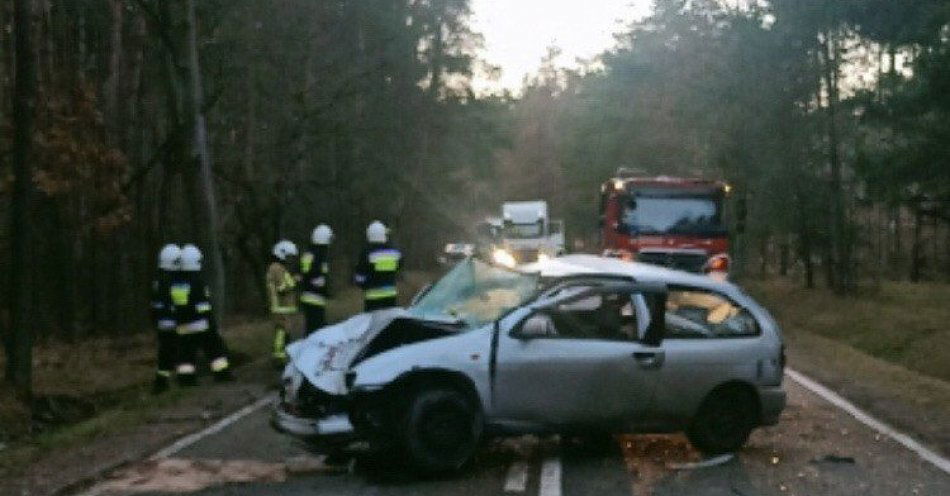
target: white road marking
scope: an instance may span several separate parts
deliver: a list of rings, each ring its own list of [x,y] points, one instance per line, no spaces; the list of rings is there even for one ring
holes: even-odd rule
[[[225,417],[214,424],[206,428],[182,438],[152,455],[148,460],[155,460],[169,457],[196,443],[209,436],[214,435],[248,415],[265,406],[272,403],[275,400],[276,394],[270,394],[261,398],[255,402]]]
[[[513,492],[522,493],[526,491],[528,480],[528,464],[522,460],[513,462],[508,471],[504,488],[504,492]]]
[[[796,371],[791,369],[786,369],[785,374],[799,384],[847,413],[863,424],[880,433],[889,437],[913,452],[945,473],[950,474],[950,460],[941,456],[907,435],[873,417],[833,391]]]
[[[562,470],[561,460],[557,456],[551,457],[545,459],[542,465],[539,486],[539,496],[561,496],[562,490],[561,476]]]
[[[241,419],[267,405],[273,402],[276,398],[276,394],[269,394],[259,399],[253,403],[225,417],[214,424],[202,430],[181,438],[172,444],[161,449],[148,458],[148,460],[156,460],[167,458],[196,443],[209,436],[217,433]],[[101,484],[96,484],[88,490],[80,494],[80,496],[100,496],[107,488]]]

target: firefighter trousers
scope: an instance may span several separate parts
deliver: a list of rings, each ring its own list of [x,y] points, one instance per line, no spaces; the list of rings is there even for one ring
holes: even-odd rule
[[[302,304],[301,307],[302,308],[305,322],[304,329],[304,337],[310,336],[310,334],[326,325],[326,309],[325,305],[318,305]]]
[[[274,328],[274,336],[272,352],[274,359],[281,363],[287,359],[285,348],[288,343],[292,338],[291,333],[292,328],[300,325],[298,320],[297,313],[277,313],[275,312],[271,314],[271,321]]]
[[[364,299],[364,310],[368,312],[371,311],[388,308],[395,307],[397,306],[397,299],[394,295],[393,297],[370,299]]]
[[[225,379],[230,377],[230,365],[227,355],[227,349],[219,333],[213,327],[203,331],[183,334],[179,334],[179,356],[178,365],[176,369],[179,382],[186,386],[196,383],[197,365],[197,359],[199,352],[209,361],[209,366],[216,379]]]
[[[166,378],[171,376],[175,368],[178,355],[178,343],[179,339],[175,329],[159,329],[157,332],[157,376]]]

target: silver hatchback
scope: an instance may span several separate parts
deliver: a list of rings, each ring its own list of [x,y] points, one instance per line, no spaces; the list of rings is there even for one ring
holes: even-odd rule
[[[779,327],[769,313],[733,284],[694,274],[602,257],[573,255],[528,265],[513,271],[471,259],[461,262],[410,307],[359,315],[290,345],[282,397],[274,413],[274,425],[282,431],[306,438],[344,442],[363,440],[380,449],[399,453],[424,472],[455,470],[470,460],[483,436],[549,432],[684,432],[699,450],[712,454],[740,449],[756,426],[775,424],[785,404],[783,380],[784,351]]]

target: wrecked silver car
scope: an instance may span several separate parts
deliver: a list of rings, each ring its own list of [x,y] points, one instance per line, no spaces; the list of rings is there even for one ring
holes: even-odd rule
[[[586,255],[571,255],[510,270],[467,258],[436,283],[409,308],[361,314],[290,345],[281,396],[274,413],[274,425],[283,432],[314,440],[366,441],[374,448],[399,455],[426,473],[455,470],[469,462],[483,436],[551,432],[685,432],[697,448],[711,454],[738,450],[756,426],[775,424],[786,402],[783,387],[784,352],[780,330],[770,314],[734,285],[705,277],[643,264]]]

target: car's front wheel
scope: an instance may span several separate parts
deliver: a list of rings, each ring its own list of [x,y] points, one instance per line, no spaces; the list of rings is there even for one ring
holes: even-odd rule
[[[483,422],[480,410],[470,399],[460,392],[449,389],[423,389],[414,395],[408,404],[404,419],[403,433],[403,445],[405,452],[413,466],[423,472],[436,473],[458,470],[472,459],[477,449],[482,432]]]
[[[707,455],[715,455],[737,451],[746,443],[757,422],[758,410],[754,395],[745,389],[728,387],[713,392],[701,405],[687,432],[687,436],[693,446]]]

